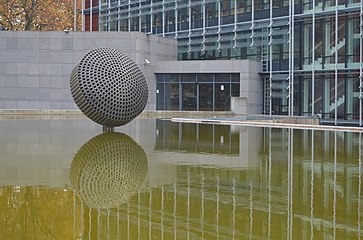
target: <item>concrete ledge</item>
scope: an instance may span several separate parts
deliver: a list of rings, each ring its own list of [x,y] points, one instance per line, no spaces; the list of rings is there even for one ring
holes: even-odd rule
[[[73,119],[88,119],[80,110],[0,110],[0,119]],[[188,117],[232,117],[236,115],[231,112],[219,111],[215,112],[211,111],[156,111],[144,110],[137,118],[165,118]]]
[[[259,127],[282,128],[296,129],[317,130],[333,131],[354,132],[363,132],[363,128],[361,127],[332,126],[314,124],[310,124],[292,123],[291,118],[289,123],[277,122],[273,120],[250,120],[246,119],[226,118],[215,118],[211,119],[205,118],[173,118],[170,120],[174,122],[193,123],[214,124],[227,125],[246,126]]]
[[[13,110],[9,110],[5,109],[7,110],[0,110],[0,115],[85,115],[79,110],[17,110],[11,109]]]
[[[232,117],[236,115],[232,112],[226,111],[145,111],[139,116],[144,116],[158,118],[165,118],[184,117]]]
[[[304,124],[315,125],[319,125],[321,124],[320,120],[321,119],[316,116],[280,116],[276,115],[268,116],[263,115],[259,116],[258,115],[254,116],[248,116],[247,115],[246,120],[257,122],[266,122],[275,123],[294,124]]]

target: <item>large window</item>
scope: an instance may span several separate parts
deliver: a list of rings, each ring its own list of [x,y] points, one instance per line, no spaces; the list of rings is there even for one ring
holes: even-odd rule
[[[231,97],[234,96],[239,96],[239,90],[240,86],[239,79],[239,74],[157,74],[157,110],[170,110],[193,111],[230,111]]]

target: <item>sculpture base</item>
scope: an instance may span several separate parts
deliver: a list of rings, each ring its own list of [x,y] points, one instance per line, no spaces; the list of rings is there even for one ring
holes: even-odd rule
[[[114,127],[104,126],[103,125],[103,130],[104,134],[106,132],[114,132]]]

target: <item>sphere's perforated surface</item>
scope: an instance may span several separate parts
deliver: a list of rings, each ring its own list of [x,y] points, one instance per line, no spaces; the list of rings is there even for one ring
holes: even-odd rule
[[[124,125],[139,115],[145,107],[148,97],[148,90],[146,81],[141,71],[131,59],[121,52],[117,50],[108,48],[98,48],[87,53],[75,67],[72,72],[70,80],[71,93],[76,104],[83,113],[92,120],[102,125],[112,127]]]
[[[103,209],[116,207],[124,203],[137,191],[144,181],[147,171],[147,157],[143,149],[131,138],[125,134],[109,132],[94,137],[82,146],[75,156],[72,162],[70,172],[70,180],[73,188],[88,207],[95,208],[103,208]]]

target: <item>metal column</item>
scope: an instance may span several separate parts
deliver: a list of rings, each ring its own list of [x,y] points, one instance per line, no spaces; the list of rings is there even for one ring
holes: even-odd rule
[[[162,36],[165,37],[165,1],[163,0],[162,5]]]
[[[334,120],[336,126],[337,124],[337,120],[338,108],[337,104],[338,86],[338,71],[337,67],[338,63],[338,0],[336,0],[335,13],[335,84],[334,99],[335,109]]]
[[[250,26],[251,33],[250,40],[251,38],[250,48],[253,48],[254,42],[254,24],[255,26],[254,19],[254,0],[252,0],[252,4],[251,17],[251,28]]]
[[[295,3],[294,5],[295,0],[292,0],[291,17],[291,51],[292,49],[291,56],[291,89],[290,87],[291,93],[291,99],[290,97],[291,103],[291,116],[295,115],[294,114],[294,9]]]
[[[312,105],[311,111],[312,115],[315,115],[315,0],[313,0],[313,6],[312,25],[312,84],[311,96],[312,100],[311,107]]]
[[[268,45],[269,45],[269,66],[269,76],[270,86],[269,84],[270,91],[269,96],[270,94],[269,101],[269,115],[272,115],[272,52],[273,54],[272,43],[273,38],[272,34],[273,30],[272,31],[273,19],[273,2],[274,1],[270,0],[270,22],[269,26],[270,30],[269,33],[269,37],[270,37]]]
[[[90,0],[90,28],[89,29],[91,33],[92,31],[92,22],[93,12],[92,14],[93,10],[92,12],[93,4],[93,0]]]
[[[85,23],[84,12],[85,4],[85,0],[82,0],[81,5],[82,3],[82,11],[81,9],[82,15],[82,31],[85,31]]]
[[[292,39],[292,21],[291,17],[292,13],[292,0],[289,0],[289,23],[288,21],[289,28],[288,35],[289,35],[288,39],[289,49],[289,64],[288,83],[288,115],[291,116],[291,80],[292,76],[291,71],[292,73]]]
[[[363,106],[362,101],[363,95],[362,97],[363,79],[363,62],[362,64],[363,58],[363,0],[361,0],[360,3],[360,72],[359,79],[360,77],[359,94],[359,126],[362,126],[362,108]]]

